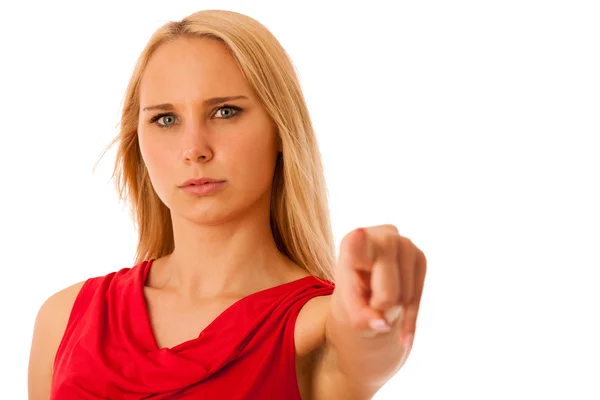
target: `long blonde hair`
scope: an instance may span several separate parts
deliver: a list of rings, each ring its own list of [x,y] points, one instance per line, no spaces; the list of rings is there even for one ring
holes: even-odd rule
[[[148,61],[156,49],[162,44],[181,37],[201,37],[216,40],[227,46],[248,82],[276,125],[282,146],[275,168],[271,201],[271,229],[279,250],[314,276],[334,281],[335,250],[330,222],[327,191],[319,148],[296,72],[288,55],[278,41],[265,26],[250,17],[236,12],[220,10],[203,10],[178,21],[168,22],[155,32],[139,57],[125,94],[119,133],[102,154],[118,142],[116,159],[112,176],[121,201],[128,203],[138,231],[139,239],[134,263],[164,256],[175,250],[170,211],[161,201],[152,186],[140,152],[137,131],[139,107],[139,84]]]

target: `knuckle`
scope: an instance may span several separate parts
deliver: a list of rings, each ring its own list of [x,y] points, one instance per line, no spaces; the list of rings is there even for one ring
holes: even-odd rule
[[[423,264],[425,266],[427,262],[426,256],[425,256],[424,252],[419,249],[418,250],[418,257],[419,259]]]
[[[407,237],[401,237],[402,242],[404,246],[411,248],[417,248],[411,239]]]
[[[424,271],[428,270],[427,269],[427,259],[423,251],[419,250],[418,250],[417,254],[417,258],[418,264],[422,269]]]
[[[403,236],[399,236],[395,238],[397,245],[399,248],[404,250],[405,249],[410,248],[414,246],[412,242],[409,238]]]
[[[358,233],[358,230],[354,230],[344,235],[340,243],[340,249],[346,249],[349,245],[350,241],[353,239],[354,235]]]
[[[395,249],[399,248],[399,244],[397,240],[397,236],[391,234],[387,234],[382,240],[385,247],[386,248],[391,249]]]
[[[352,231],[350,232],[345,234],[342,239],[341,242],[342,245],[347,243],[350,238],[354,233],[356,231]]]
[[[395,225],[391,224],[386,224],[388,225],[385,225],[388,229],[397,235],[399,234],[399,230],[398,229]]]

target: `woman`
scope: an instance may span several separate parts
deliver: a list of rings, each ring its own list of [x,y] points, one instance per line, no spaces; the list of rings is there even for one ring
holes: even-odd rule
[[[51,296],[39,310],[35,325],[29,365],[29,399],[197,399],[368,399],[397,372],[410,352],[425,275],[425,259],[422,252],[390,225],[358,229],[345,236],[336,265],[326,199],[326,190],[317,143],[293,65],[275,38],[259,22],[238,13],[214,10],[198,12],[178,22],[170,22],[156,32],[141,55],[127,90],[119,135],[115,175],[120,195],[130,203],[140,231],[135,266],[73,285]]]

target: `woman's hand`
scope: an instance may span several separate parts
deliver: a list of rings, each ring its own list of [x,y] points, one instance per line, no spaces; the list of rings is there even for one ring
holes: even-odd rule
[[[355,329],[367,337],[375,337],[392,335],[404,349],[400,364],[404,363],[412,347],[426,271],[426,259],[423,252],[407,238],[400,235],[397,228],[391,224],[357,229],[344,237],[341,244],[336,273],[336,287],[332,300],[332,317],[343,324]]]

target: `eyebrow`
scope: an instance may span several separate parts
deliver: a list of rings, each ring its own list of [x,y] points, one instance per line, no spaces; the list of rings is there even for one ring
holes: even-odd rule
[[[203,101],[203,104],[209,106],[218,104],[223,103],[229,101],[240,99],[247,99],[247,97],[243,95],[238,96],[220,97],[214,97]],[[169,103],[160,104],[146,107],[143,108],[143,111],[160,110],[173,110],[174,106]]]

